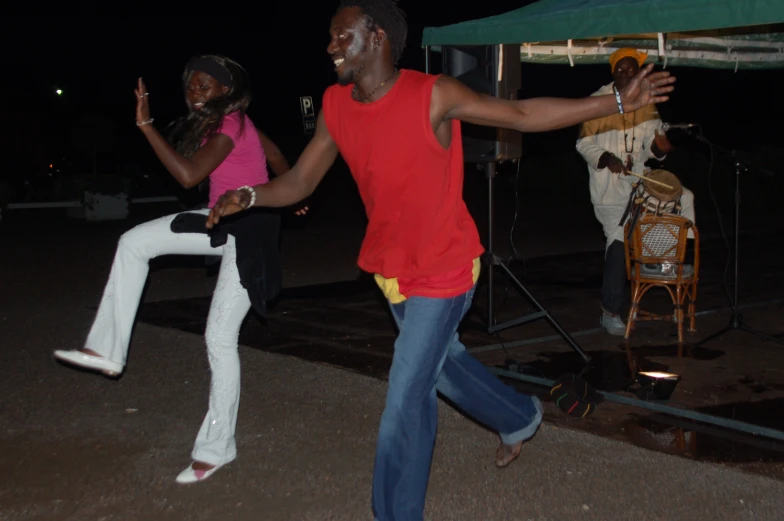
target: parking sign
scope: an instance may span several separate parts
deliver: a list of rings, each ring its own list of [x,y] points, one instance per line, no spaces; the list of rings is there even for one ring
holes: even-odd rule
[[[309,116],[312,117],[314,116],[314,109],[313,104],[312,97],[308,96],[304,96],[300,98],[302,116],[305,117]]]
[[[315,112],[312,97],[308,96],[302,96],[300,100],[301,111],[303,120],[303,127],[306,135],[313,135],[315,128]]]

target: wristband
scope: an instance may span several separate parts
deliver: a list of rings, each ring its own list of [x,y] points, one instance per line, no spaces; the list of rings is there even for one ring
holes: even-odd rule
[[[616,86],[614,85],[613,84],[613,88],[616,100],[620,114],[624,114],[624,111],[621,99],[620,93]]]
[[[250,186],[246,185],[241,187],[237,190],[244,190],[250,193],[251,197],[250,203],[244,207],[243,210],[245,210],[251,207],[255,204],[256,198],[256,193],[254,188]]]

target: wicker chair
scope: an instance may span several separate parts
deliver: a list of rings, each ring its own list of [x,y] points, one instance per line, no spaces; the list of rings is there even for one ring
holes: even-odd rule
[[[631,283],[631,304],[625,337],[628,339],[636,321],[649,320],[672,320],[674,316],[678,330],[678,341],[683,343],[683,326],[685,319],[689,319],[689,332],[695,332],[695,306],[699,268],[699,236],[696,226],[686,218],[676,215],[643,214],[634,223],[630,234],[631,222],[625,225],[625,243],[627,277]],[[657,315],[640,309],[640,300],[652,287],[664,287],[672,299],[674,310],[673,315]],[[694,265],[684,264],[689,231],[694,235]],[[684,307],[688,298],[688,306],[684,314]]]

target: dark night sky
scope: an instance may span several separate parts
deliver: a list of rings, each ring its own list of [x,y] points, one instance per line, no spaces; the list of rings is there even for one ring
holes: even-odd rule
[[[312,95],[315,100],[334,79],[331,63],[326,54],[329,21],[336,8],[337,2],[305,2],[265,2],[257,16],[160,16],[130,17],[105,16],[31,17],[5,17],[3,31],[7,44],[18,50],[9,56],[18,62],[24,84],[29,77],[38,95],[47,96],[58,86],[64,90],[67,98],[60,101],[82,105],[99,105],[111,111],[124,110],[133,118],[133,88],[136,77],[143,76],[153,96],[153,111],[162,118],[180,113],[183,109],[179,80],[182,68],[191,55],[203,52],[223,53],[232,57],[248,68],[254,87],[253,113],[272,119],[266,126],[284,124],[290,116],[294,119],[295,128],[299,128],[299,95]],[[410,24],[408,46],[402,66],[422,68],[421,32],[424,26],[452,23],[472,17],[496,14],[522,5],[520,1],[507,1],[493,2],[489,8],[456,8],[453,2],[401,2],[407,11]],[[440,4],[449,8],[445,14],[432,6]]]
[[[6,108],[17,121],[37,112],[43,120],[59,120],[65,124],[95,110],[116,122],[120,142],[150,160],[134,125],[134,87],[137,76],[143,76],[151,93],[151,104],[156,123],[165,123],[185,111],[179,84],[182,68],[191,55],[204,52],[224,53],[234,58],[248,68],[254,88],[254,99],[249,112],[255,123],[277,141],[294,137],[304,144],[299,107],[299,96],[311,95],[318,106],[324,89],[335,80],[325,49],[328,42],[328,24],[338,2],[277,2],[258,3],[257,14],[243,13],[237,16],[65,16],[57,17],[5,16],[0,23],[5,53],[12,63],[2,87],[6,101],[15,100]],[[703,123],[706,134],[731,145],[753,143],[780,144],[779,122],[784,112],[777,90],[781,84],[782,72],[740,72],[674,68],[679,80],[677,93],[662,112],[671,114],[671,121]],[[400,4],[408,13],[409,39],[401,66],[423,70],[424,62],[420,45],[422,29],[505,12],[531,2],[503,0],[473,3],[412,1],[404,0]],[[523,65],[523,93],[525,97],[547,95],[574,97],[585,96],[610,80],[608,66],[544,66]],[[573,144],[574,128],[525,138],[550,145],[545,147],[525,147],[542,152]],[[769,124],[749,128],[764,115]],[[60,99],[53,94],[57,86],[65,91]],[[189,3],[191,12],[199,8]]]

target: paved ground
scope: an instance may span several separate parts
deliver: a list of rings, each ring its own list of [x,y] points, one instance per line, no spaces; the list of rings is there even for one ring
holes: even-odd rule
[[[323,288],[306,285],[356,279],[353,261],[362,227],[296,229],[286,235],[284,247],[289,290],[266,325],[249,316],[242,337],[243,388],[238,431],[240,458],[205,483],[182,488],[172,480],[188,463],[191,445],[205,409],[208,370],[202,340],[205,301],[215,279],[206,277],[198,259],[169,258],[155,261],[134,337],[127,372],[117,381],[64,368],[51,359],[52,349],[78,346],[85,335],[107,275],[117,236],[133,222],[85,224],[59,219],[26,220],[14,215],[3,221],[0,237],[8,247],[0,261],[0,339],[0,414],[3,418],[0,489],[0,520],[158,520],[173,519],[370,520],[369,496],[375,435],[384,397],[384,373],[394,332],[381,302],[363,281]],[[519,462],[500,472],[491,464],[497,438],[443,405],[427,508],[428,519],[447,520],[597,519],[602,520],[780,519],[784,506],[783,481],[759,475],[776,464],[756,461],[740,470],[647,450],[613,439],[626,437],[615,428],[631,413],[606,406],[587,423],[573,424],[548,403],[546,423]],[[598,334],[579,337],[585,349],[625,363],[629,352],[645,362],[676,369],[686,375],[677,399],[691,407],[761,401],[764,418],[775,416],[775,400],[782,396],[781,350],[750,337],[728,335],[709,347],[721,356],[677,356],[670,328],[650,329],[628,346]],[[521,242],[526,245],[525,281],[570,332],[596,328],[597,253],[590,253],[598,232],[588,218],[531,208],[521,222]],[[764,220],[746,240],[744,302],[771,299],[782,294],[778,274],[781,243],[765,237]],[[558,341],[483,353],[480,358],[491,366],[510,356],[552,378],[575,362],[564,343]],[[706,264],[706,283],[701,288],[701,310],[724,307],[720,278],[724,265],[718,236],[706,225],[707,247],[717,260]],[[465,329],[466,345],[477,347],[499,341],[481,331],[482,291]],[[746,311],[755,326],[780,334],[780,304]],[[503,332],[503,343],[554,334],[545,322]],[[524,301],[510,292],[500,312],[502,320],[525,312]],[[727,315],[711,314],[700,320],[700,336],[715,330],[724,324]],[[569,222],[570,239],[558,238]],[[599,383],[618,383],[611,378],[598,378]]]
[[[119,382],[67,370],[51,361],[47,351],[28,347],[4,352],[4,377],[2,383],[5,425],[0,465],[6,470],[0,480],[0,517],[5,520],[164,520],[168,519],[297,520],[369,520],[368,499],[376,429],[386,388],[381,380],[284,356],[242,349],[243,390],[238,432],[240,458],[205,483],[184,487],[173,484],[173,477],[187,462],[192,438],[200,421],[207,392],[206,362],[199,336],[143,325],[136,330],[134,362]],[[784,484],[773,480],[653,452],[576,431],[545,425],[518,462],[501,472],[490,462],[498,439],[443,405],[427,508],[428,520],[563,520],[779,519],[784,503]],[[75,335],[78,325],[56,321],[49,328]],[[77,322],[86,322],[89,313],[80,313]]]

